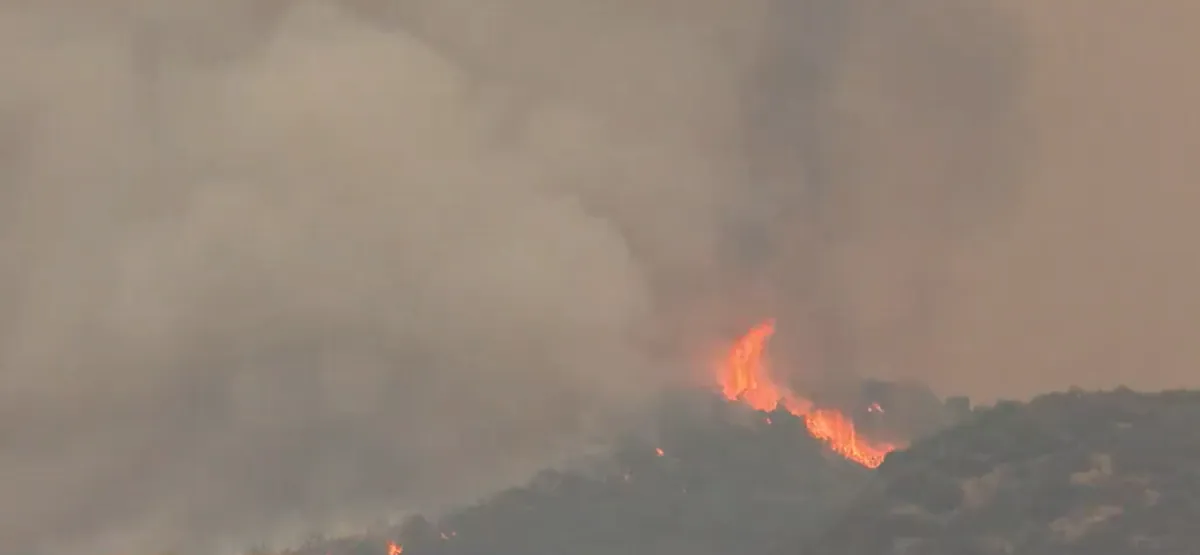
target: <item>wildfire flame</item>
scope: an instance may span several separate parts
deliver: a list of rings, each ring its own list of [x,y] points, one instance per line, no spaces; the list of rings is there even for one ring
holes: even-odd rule
[[[394,542],[388,542],[388,555],[402,555],[404,551],[402,546]]]
[[[781,406],[788,412],[802,419],[810,435],[823,442],[833,451],[849,460],[870,468],[878,468],[888,453],[896,449],[893,444],[871,441],[858,435],[853,420],[837,410],[817,407],[809,400],[774,382],[768,371],[765,356],[766,345],[775,330],[774,320],[769,320],[756,326],[735,342],[718,374],[723,395],[728,399],[743,402],[758,410],[773,411]]]

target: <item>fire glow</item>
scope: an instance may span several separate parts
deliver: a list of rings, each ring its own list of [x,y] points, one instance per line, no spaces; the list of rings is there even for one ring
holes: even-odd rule
[[[831,450],[849,460],[870,468],[878,468],[888,453],[896,449],[893,444],[871,441],[858,435],[853,420],[837,410],[817,407],[809,400],[776,383],[770,374],[765,359],[766,345],[775,330],[773,319],[756,326],[736,341],[719,369],[719,381],[723,394],[727,399],[742,402],[757,410],[772,411],[780,407],[803,420],[810,435],[826,444]]]

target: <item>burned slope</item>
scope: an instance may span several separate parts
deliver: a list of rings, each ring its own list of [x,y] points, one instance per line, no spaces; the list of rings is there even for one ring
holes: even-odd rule
[[[629,438],[615,455],[585,469],[543,472],[524,487],[510,489],[480,503],[437,519],[414,518],[395,528],[374,532],[359,538],[315,542],[293,553],[297,555],[385,555],[391,540],[413,555],[547,555],[604,553],[700,555],[766,551],[771,542],[828,527],[831,515],[839,514],[869,480],[871,471],[832,454],[806,432],[803,421],[783,411],[769,413],[753,411],[739,404],[705,398],[706,410],[680,409],[666,411],[654,438]]]
[[[773,552],[779,547],[826,530],[872,480],[873,472],[838,455],[810,435],[803,420],[784,410],[759,412],[740,402],[731,402],[708,390],[675,393],[664,400],[652,432],[626,439],[610,456],[570,470],[545,470],[524,487],[510,489],[476,504],[437,518],[414,517],[399,525],[352,538],[312,542],[291,555],[385,555],[392,541],[408,555],[547,555],[603,553],[690,555]],[[944,403],[922,384],[866,380],[858,391],[847,391],[821,400],[852,418],[870,436],[905,438],[931,433],[962,416],[954,403]]]
[[[1200,392],[1138,393],[1123,389],[1104,393],[1071,392],[1042,396],[1026,404],[1006,403],[978,412],[967,422],[890,456],[871,485],[832,529],[806,549],[794,545],[789,552],[811,555],[1055,554],[1119,555],[1196,553],[1200,546],[1200,430]]]

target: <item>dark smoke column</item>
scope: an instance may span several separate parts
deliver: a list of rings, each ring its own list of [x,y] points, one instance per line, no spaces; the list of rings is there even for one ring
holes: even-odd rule
[[[791,318],[783,322],[779,346],[782,356],[819,364],[825,368],[853,368],[852,348],[845,324],[839,321],[838,291],[827,282],[830,276],[819,269],[828,266],[827,251],[837,242],[836,227],[828,222],[834,198],[831,191],[838,182],[836,152],[830,131],[840,128],[833,109],[836,84],[854,14],[853,2],[834,0],[773,0],[764,24],[765,30],[759,60],[748,77],[745,96],[746,140],[751,206],[749,221],[742,222],[733,249],[751,272],[764,272],[768,277],[769,301],[779,313]]]
[[[1020,27],[985,0],[917,0],[902,3],[873,0],[774,0],[769,10],[758,63],[747,78],[744,99],[750,208],[731,249],[752,275],[762,276],[781,324],[779,348],[794,350],[781,355],[811,373],[904,375],[906,367],[933,365],[934,321],[944,305],[949,263],[959,250],[1001,228],[1017,188],[1024,131],[1016,91],[1022,75]]]

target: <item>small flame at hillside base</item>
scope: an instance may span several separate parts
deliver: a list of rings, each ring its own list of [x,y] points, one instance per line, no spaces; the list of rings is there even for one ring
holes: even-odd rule
[[[765,354],[767,344],[775,330],[775,321],[769,320],[754,327],[735,342],[719,369],[718,379],[726,399],[742,402],[758,410],[772,411],[780,407],[803,420],[810,435],[823,442],[833,451],[849,460],[870,468],[877,468],[888,453],[896,449],[895,445],[883,442],[875,442],[859,436],[852,419],[836,409],[818,408],[811,401],[776,383],[768,371]]]

